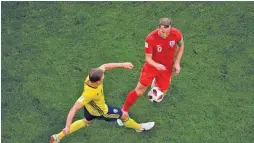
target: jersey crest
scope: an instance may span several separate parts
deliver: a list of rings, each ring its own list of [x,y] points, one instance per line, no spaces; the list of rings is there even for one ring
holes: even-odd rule
[[[175,43],[175,41],[173,40],[169,42],[170,47],[174,47]]]

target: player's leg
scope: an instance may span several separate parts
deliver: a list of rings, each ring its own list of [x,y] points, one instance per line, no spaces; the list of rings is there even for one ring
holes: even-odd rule
[[[159,77],[155,77],[152,81],[151,85],[151,89],[157,87],[158,87],[158,82],[157,84],[158,79],[157,78]]]
[[[168,71],[162,71],[160,75],[157,77],[156,78],[156,86],[163,92],[164,96],[165,96],[171,84],[172,72]]]
[[[102,116],[99,117],[99,118],[103,117],[101,118],[104,119],[106,121],[116,121],[116,120],[121,118],[122,114],[122,112],[120,108],[111,106],[112,105],[107,104],[108,108],[108,112]]]
[[[139,81],[136,87],[136,88],[129,92],[126,98],[123,106],[122,109],[124,113],[124,114],[128,114],[128,112],[129,108],[133,105],[140,96],[144,94],[143,93],[147,90],[146,89],[149,87],[144,85],[141,83]]]
[[[151,85],[151,88],[158,87],[155,85],[156,79],[156,78],[154,78]]]
[[[128,116],[122,116],[121,119],[122,122],[125,127],[134,129],[138,132],[140,132],[152,129],[154,127],[155,123],[153,122],[141,123],[137,123],[135,120]]]
[[[127,113],[129,109],[136,101],[139,97],[139,96],[143,95],[147,88],[151,85],[152,81],[156,75],[157,74],[157,70],[156,69],[145,64],[142,69],[140,76],[139,81],[136,87],[136,88],[131,91],[130,91],[125,100],[124,104],[122,108],[124,114],[128,114]]]
[[[78,120],[72,123],[70,127],[70,132],[67,134],[66,134],[62,131],[57,134],[55,134],[51,136],[50,143],[57,143],[61,141],[59,140],[62,140],[65,136],[70,134],[90,124],[91,124],[92,121],[95,117],[90,114],[86,109],[85,107],[84,110],[84,114],[85,118]]]
[[[117,123],[121,126],[126,125],[131,128],[138,129],[140,128],[140,125],[137,123],[130,120],[128,121],[126,120],[128,119],[129,119],[127,114],[123,114],[122,110],[119,108],[113,107],[107,104],[108,108],[108,113],[104,115],[103,116],[104,120],[107,121],[113,121],[117,120]],[[124,122],[126,121],[128,122]]]
[[[123,114],[120,108],[113,107],[109,105],[108,106],[108,113],[102,116],[104,117],[106,121],[115,121],[116,119],[120,119],[121,121],[125,127],[134,129],[138,132],[141,132],[145,130],[149,130],[154,126],[154,122],[142,123],[140,124],[138,123],[134,120],[128,116],[124,115]]]
[[[70,134],[92,123],[90,122],[92,121],[89,121],[84,118],[85,119],[81,119],[76,121],[71,124],[70,128],[70,132],[67,134],[66,134],[62,131],[57,134],[52,135],[50,141],[50,143],[57,143],[61,141],[59,140],[62,140],[65,136]]]

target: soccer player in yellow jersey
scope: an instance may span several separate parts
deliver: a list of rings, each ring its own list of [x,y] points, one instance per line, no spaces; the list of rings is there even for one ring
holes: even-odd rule
[[[120,108],[113,107],[105,103],[103,88],[104,72],[111,69],[118,68],[132,69],[133,67],[132,63],[126,62],[124,63],[110,63],[104,64],[97,68],[91,69],[89,76],[85,80],[83,93],[70,110],[67,118],[65,127],[62,131],[57,134],[52,135],[50,139],[50,143],[57,143],[61,141],[65,136],[74,132],[84,127],[85,127],[91,123],[93,119],[103,119],[107,121],[115,121],[119,119],[123,122],[124,126],[130,128],[135,129],[138,133],[146,130],[150,130],[154,126],[154,122],[143,123],[139,124],[137,123],[127,115],[123,115]],[[72,123],[72,121],[76,113],[79,109],[84,109],[84,118],[76,121]]]

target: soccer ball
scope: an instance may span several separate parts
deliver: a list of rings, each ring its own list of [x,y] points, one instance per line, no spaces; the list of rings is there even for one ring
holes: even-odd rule
[[[151,88],[151,89],[148,93],[148,97],[149,101],[154,102],[152,103],[157,103],[161,102],[164,96],[162,91],[157,87],[155,87]]]

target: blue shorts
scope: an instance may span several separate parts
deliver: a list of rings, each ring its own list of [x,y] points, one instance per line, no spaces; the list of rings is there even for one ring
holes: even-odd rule
[[[120,108],[113,107],[109,105],[106,106],[108,106],[108,110],[107,114],[105,114],[101,116],[95,116],[90,114],[84,106],[84,117],[85,117],[87,121],[92,121],[90,120],[96,119],[108,121],[116,121],[116,120],[121,118],[122,116],[122,112]]]

